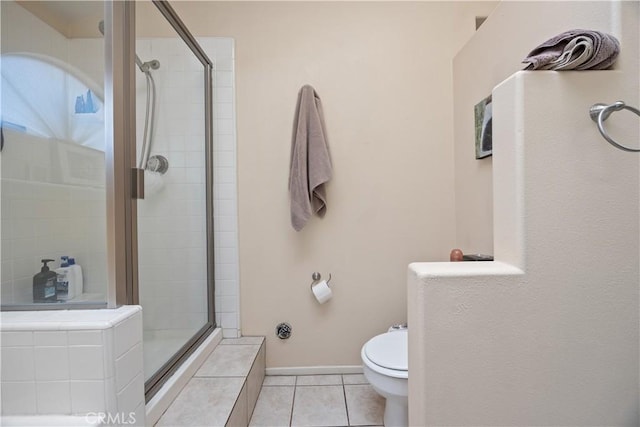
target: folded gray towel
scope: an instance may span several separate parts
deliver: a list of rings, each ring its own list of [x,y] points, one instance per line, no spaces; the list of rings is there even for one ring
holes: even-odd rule
[[[523,62],[528,64],[524,69],[529,70],[600,70],[609,68],[616,60],[620,50],[620,43],[615,37],[608,34],[596,31],[576,29],[559,34],[543,43],[530,52]]]
[[[327,140],[321,101],[312,86],[304,85],[299,92],[294,120],[291,155],[289,183],[291,219],[293,228],[297,231],[302,230],[314,211],[321,217],[326,213],[326,193],[324,184],[332,178],[332,165]]]

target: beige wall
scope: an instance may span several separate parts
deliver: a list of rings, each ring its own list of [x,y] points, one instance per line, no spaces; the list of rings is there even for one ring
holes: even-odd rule
[[[174,8],[196,36],[230,36],[236,39],[241,315],[242,333],[267,336],[267,366],[360,365],[359,350],[363,343],[392,324],[406,321],[406,265],[414,260],[446,260],[454,241],[452,87],[451,62],[454,55],[475,31],[475,15],[487,15],[495,3],[476,2],[174,2]],[[323,220],[315,218],[298,234],[290,226],[287,185],[292,123],[298,89],[307,82],[315,87],[323,101],[335,175],[328,187],[328,212]],[[333,274],[334,298],[323,306],[317,304],[310,293],[311,273]],[[274,337],[275,325],[283,320],[293,324],[293,337],[286,342]],[[140,20],[139,29],[144,36],[163,35],[151,20]]]
[[[491,93],[492,88],[515,72],[523,68],[522,59],[534,47],[560,32],[575,28],[584,28],[607,31],[620,38],[621,28],[615,2],[598,1],[592,2],[507,2],[500,4],[474,36],[455,57],[453,66],[454,82],[455,191],[456,197],[456,245],[466,252],[493,253],[492,214],[492,157],[475,160],[473,106]],[[621,56],[615,67],[620,68],[634,56],[629,54]]]
[[[640,424],[639,359],[639,215],[638,158],[616,149],[603,140],[587,113],[591,104],[621,99],[636,107],[640,102],[638,59],[640,4],[636,2],[557,5],[502,3],[470,44],[492,64],[519,60],[521,54],[496,48],[503,42],[505,31],[521,27],[521,33],[512,32],[514,45],[524,43],[516,34],[531,34],[528,22],[567,21],[566,27],[596,28],[619,35],[623,51],[616,70],[589,72],[518,72],[493,90],[494,111],[493,208],[496,263],[418,263],[411,266],[409,277],[409,408],[411,425],[430,426],[454,425],[503,426],[547,425],[636,426]],[[618,112],[605,125],[620,140],[636,146],[640,138],[637,116]],[[484,82],[487,76],[478,71],[477,77]],[[584,22],[573,20],[582,15]]]

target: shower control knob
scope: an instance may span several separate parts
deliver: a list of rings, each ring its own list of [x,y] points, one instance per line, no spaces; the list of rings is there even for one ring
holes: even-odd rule
[[[282,322],[276,326],[276,335],[281,339],[287,339],[291,336],[292,330],[292,326],[285,322]]]
[[[166,173],[169,167],[169,163],[166,157],[159,155],[154,155],[149,157],[146,165],[146,169],[155,172],[162,174]]]

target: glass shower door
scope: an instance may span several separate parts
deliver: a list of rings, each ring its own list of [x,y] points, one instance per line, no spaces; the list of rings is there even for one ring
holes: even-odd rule
[[[139,302],[143,309],[144,366],[147,389],[155,384],[205,329],[213,324],[212,284],[213,277],[209,261],[213,256],[209,239],[212,213],[209,208],[211,179],[206,172],[211,167],[206,160],[211,153],[210,124],[206,124],[206,118],[211,112],[206,95],[209,90],[204,82],[210,81],[211,67],[201,61],[187,43],[165,22],[175,37],[154,38],[137,35],[136,49],[139,59],[136,66],[137,134],[137,167],[144,170],[144,199],[137,202],[138,256],[138,286]],[[154,8],[146,8],[145,12],[160,13]],[[138,12],[138,20],[146,18]]]
[[[105,41],[99,31],[99,22],[104,19],[104,3],[88,1],[68,2],[24,2],[2,1],[0,7],[2,36],[0,46],[0,192],[2,196],[1,228],[2,278],[0,296],[3,310],[31,310],[105,307],[107,294],[107,269],[106,160],[105,69]]]

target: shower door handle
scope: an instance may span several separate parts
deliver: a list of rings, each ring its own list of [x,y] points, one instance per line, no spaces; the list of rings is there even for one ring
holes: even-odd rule
[[[144,199],[144,169],[136,168],[132,168],[132,198],[137,199]]]

